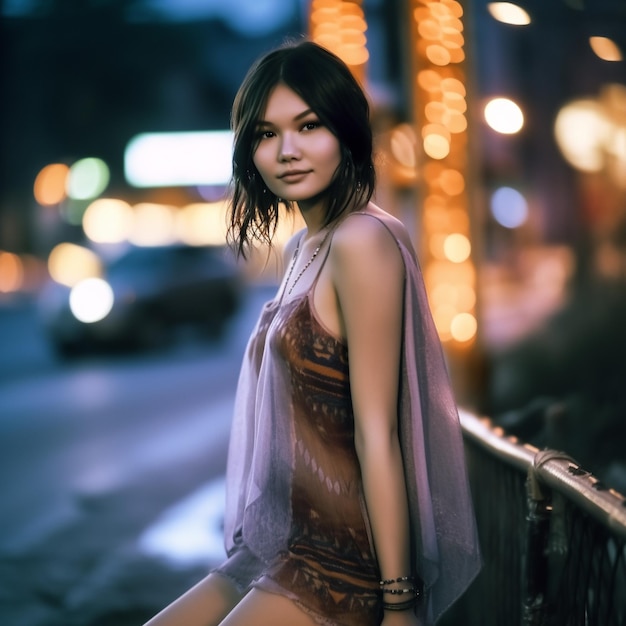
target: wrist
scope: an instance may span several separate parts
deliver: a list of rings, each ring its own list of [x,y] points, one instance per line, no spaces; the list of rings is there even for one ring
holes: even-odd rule
[[[389,611],[394,612],[411,610],[415,607],[417,600],[417,596],[414,596],[409,599],[398,602],[383,602],[383,608],[385,612]]]
[[[400,577],[380,580],[379,584],[382,595],[383,610],[391,612],[407,611],[415,607],[420,595],[420,588],[416,583],[416,579],[412,576],[402,576]]]

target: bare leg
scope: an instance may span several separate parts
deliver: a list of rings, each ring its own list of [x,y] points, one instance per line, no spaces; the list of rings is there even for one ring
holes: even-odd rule
[[[300,609],[294,602],[283,596],[256,589],[252,589],[246,596],[228,615],[220,624],[220,626],[317,626],[315,622]]]
[[[242,595],[228,579],[217,574],[211,574],[202,580],[149,621],[143,626],[218,626],[222,620],[241,599]]]

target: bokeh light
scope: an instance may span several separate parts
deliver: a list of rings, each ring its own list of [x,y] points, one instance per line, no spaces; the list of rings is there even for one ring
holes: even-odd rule
[[[471,244],[469,240],[465,235],[458,233],[451,233],[445,237],[444,245],[443,245],[445,257],[450,261],[454,263],[461,263],[465,261],[469,258],[471,251]]]
[[[179,239],[190,245],[223,245],[226,241],[227,211],[227,201],[208,203],[193,203],[182,208],[176,215],[176,232]]]
[[[110,177],[109,168],[103,160],[91,157],[78,160],[70,167],[69,174],[66,185],[67,196],[75,200],[87,200],[96,197],[102,193],[108,185]]]
[[[474,338],[477,332],[477,321],[474,315],[467,313],[460,313],[455,315],[450,324],[450,333],[455,340],[459,342],[466,342]]]
[[[590,45],[593,51],[600,59],[611,62],[618,62],[623,60],[623,55],[618,45],[610,38],[598,36],[594,36],[589,38]]]
[[[472,314],[476,301],[475,272],[471,255],[469,208],[466,194],[468,177],[467,138],[468,129],[466,76],[463,64],[465,60],[465,43],[462,4],[454,0],[434,2],[420,0],[413,3],[413,28],[416,75],[414,79],[417,127],[421,136],[423,156],[419,169],[423,179],[423,211],[422,220],[426,259],[424,266],[424,276],[438,334],[442,341],[447,342],[453,340],[466,347],[470,332],[452,331],[453,322],[461,314]]]
[[[128,238],[131,243],[141,246],[154,246],[171,244],[176,241],[176,210],[170,206],[154,203],[139,203],[133,207],[133,220],[132,227],[129,233]]]
[[[130,185],[137,187],[227,185],[232,175],[232,162],[230,157],[233,147],[233,133],[228,131],[145,133],[133,137],[126,146],[124,154],[124,164],[125,176]]]
[[[500,97],[490,100],[486,105],[484,111],[484,116],[487,123],[493,130],[502,134],[514,134],[520,131],[524,124],[524,116],[520,107],[514,102],[507,98]]]
[[[359,79],[364,80],[364,73],[362,69],[369,59],[366,34],[367,24],[363,10],[359,2],[346,0],[312,0],[310,12],[310,32],[312,40],[336,54],[348,65]]]
[[[119,243],[128,240],[133,224],[133,212],[129,204],[123,200],[110,198],[101,198],[91,203],[84,212],[82,223],[85,234],[92,241],[98,243]]]
[[[22,287],[24,279],[24,264],[18,255],[10,252],[0,250],[0,292],[5,293],[13,292],[18,290]]]
[[[394,128],[391,134],[390,148],[393,156],[402,166],[411,169],[415,168],[417,164],[416,147],[416,139],[413,127],[408,124],[400,124]]]
[[[589,99],[575,100],[561,108],[555,120],[554,130],[557,143],[566,160],[577,169],[588,172],[596,172],[601,170],[604,164],[604,146],[611,129],[603,108],[599,102]]]
[[[104,280],[100,278],[87,278],[77,283],[71,290],[69,298],[70,309],[73,315],[80,321],[86,323],[94,323],[103,319],[109,314],[113,307],[114,301],[114,295],[111,286]]]
[[[100,277],[102,273],[102,265],[98,256],[92,251],[82,246],[70,243],[61,243],[53,248],[48,258],[48,271],[53,280],[61,284],[71,287],[75,285],[83,279],[95,277]]]
[[[490,205],[491,212],[495,220],[501,225],[510,229],[516,228],[525,223],[528,217],[528,204],[523,194],[512,187],[504,186],[495,190],[492,195]]]
[[[35,199],[40,205],[47,206],[52,206],[61,203],[66,197],[66,188],[69,172],[69,167],[61,163],[54,163],[46,166],[39,172],[35,180],[33,192]]]
[[[487,8],[492,17],[498,21],[504,23],[511,25],[523,26],[531,23],[531,18],[527,11],[518,5],[510,2],[491,2],[487,4]]]

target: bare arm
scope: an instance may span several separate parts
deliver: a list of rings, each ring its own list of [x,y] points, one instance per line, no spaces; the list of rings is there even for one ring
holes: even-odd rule
[[[347,339],[350,363],[350,379],[355,419],[355,444],[361,467],[365,497],[382,579],[393,579],[411,574],[408,508],[403,465],[397,430],[398,385],[400,372],[404,271],[401,255],[393,238],[382,225],[370,218],[347,220],[334,236],[332,252],[333,279],[337,292],[344,332]],[[385,623],[415,620],[408,611],[402,615],[386,616]],[[406,601],[406,596],[385,596],[384,601]]]

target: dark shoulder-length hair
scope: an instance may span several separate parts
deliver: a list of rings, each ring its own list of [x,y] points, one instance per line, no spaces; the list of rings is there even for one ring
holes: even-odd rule
[[[258,143],[257,127],[264,114],[270,93],[276,85],[283,84],[295,92],[311,109],[338,139],[341,152],[341,161],[325,194],[327,200],[326,225],[346,211],[361,207],[371,199],[375,184],[375,171],[373,165],[373,145],[368,101],[360,85],[344,62],[335,55],[317,44],[304,40],[297,42],[290,42],[260,58],[249,70],[235,98],[232,111],[231,126],[234,133],[233,170],[232,175],[228,238],[239,255],[246,257],[246,252],[254,241],[271,244],[278,218],[279,203],[284,202],[288,210],[293,210],[292,204],[279,199],[266,187],[252,160]]]

